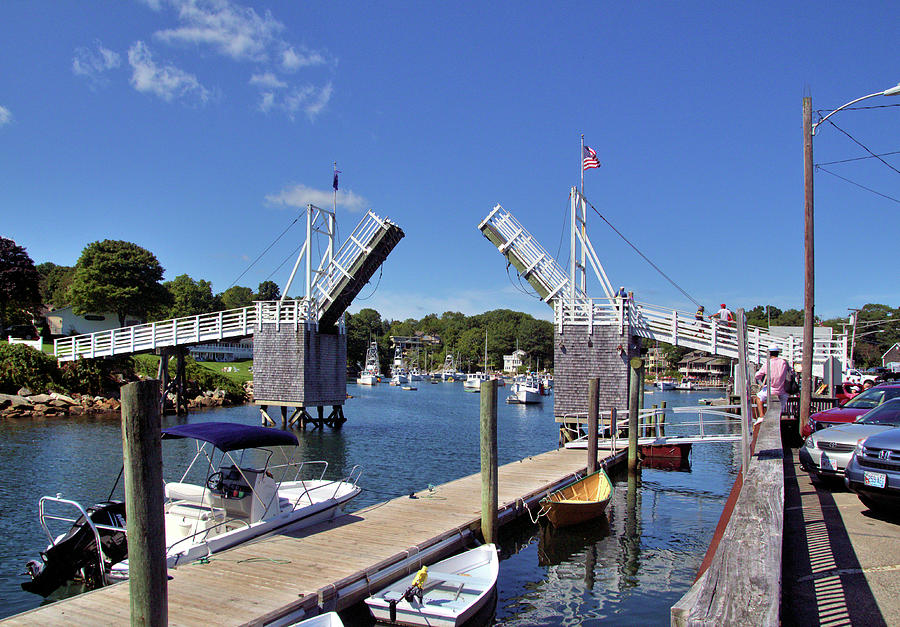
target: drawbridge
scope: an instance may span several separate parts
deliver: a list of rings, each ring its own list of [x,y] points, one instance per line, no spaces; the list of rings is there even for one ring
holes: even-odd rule
[[[405,234],[397,225],[369,211],[338,250],[334,252],[334,212],[307,205],[307,237],[283,294],[287,293],[300,265],[306,260],[306,294],[303,298],[274,301],[261,301],[246,307],[166,320],[57,339],[54,344],[54,355],[62,362],[86,358],[106,357],[156,351],[167,348],[214,342],[251,336],[261,324],[289,325],[312,324],[324,328],[342,325],[342,315],[353,299],[379,268],[387,256]],[[329,237],[329,244],[317,267],[313,268],[312,239],[317,232]]]
[[[554,310],[554,326],[561,333],[564,327],[586,327],[589,334],[597,327],[617,327],[623,331],[628,328],[631,335],[734,359],[738,358],[738,340],[736,324],[712,319],[696,319],[693,313],[616,296],[611,284],[587,235],[585,224],[585,200],[575,187],[571,189],[572,240],[570,252],[572,263],[568,274],[524,227],[498,203],[477,228],[494,244],[507,260],[535,290],[540,298]],[[800,362],[803,348],[802,338],[776,336],[767,329],[749,326],[747,336],[749,360],[757,364],[764,362],[769,345],[776,344],[782,348],[782,356],[791,363]],[[847,337],[842,335],[832,339],[815,339],[813,357],[813,375],[822,377],[826,358],[837,357],[847,363]],[[592,267],[604,293],[603,297],[591,298],[587,296],[585,273],[587,267]],[[575,247],[580,244],[580,255]]]

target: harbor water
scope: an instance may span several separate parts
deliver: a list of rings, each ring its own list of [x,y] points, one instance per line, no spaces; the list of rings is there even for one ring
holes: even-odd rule
[[[562,531],[524,520],[503,530],[501,567],[494,624],[509,625],[668,624],[669,609],[692,584],[740,465],[736,444],[695,444],[688,466],[671,469],[644,467],[638,491],[629,500],[623,476],[613,475],[615,490],[606,519]],[[464,392],[460,383],[424,383],[413,392],[386,385],[371,387],[348,385],[349,398],[344,408],[348,421],[340,431],[298,431],[303,458],[328,460],[328,477],[342,477],[357,463],[365,469],[360,483],[364,490],[348,509],[357,509],[479,472],[479,395]],[[86,506],[110,497],[122,498],[121,480],[114,486],[122,464],[121,429],[118,416],[30,419],[0,422],[0,496],[5,504],[0,515],[0,618],[38,606],[44,600],[20,589],[26,560],[36,559],[48,541],[38,522],[37,506],[40,496],[61,494]],[[498,435],[501,465],[557,448],[558,427],[553,418],[552,395],[541,405],[504,405],[507,388],[499,388]],[[260,424],[259,407],[247,405],[193,413],[184,419],[166,415],[164,425],[213,420]],[[191,456],[187,440],[164,442],[164,473],[168,481],[178,479]],[[666,401],[670,407],[698,405],[700,399],[721,396],[718,392],[656,392],[647,390],[646,406]]]

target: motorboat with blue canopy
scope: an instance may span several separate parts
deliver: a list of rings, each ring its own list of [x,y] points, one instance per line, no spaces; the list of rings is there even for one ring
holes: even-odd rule
[[[180,479],[164,483],[164,511],[167,567],[173,568],[264,536],[289,532],[335,518],[361,490],[358,485],[362,469],[354,465],[343,479],[327,479],[328,461],[298,461],[299,441],[293,433],[276,429],[225,422],[205,422],[176,425],[162,430],[162,440],[194,440],[194,455]],[[39,504],[40,522],[50,541],[39,562],[35,559],[25,566],[32,579],[22,584],[23,589],[46,596],[68,581],[81,579],[90,588],[128,577],[125,507],[121,501],[107,501],[86,509],[79,504],[56,495],[42,497]],[[67,532],[54,535],[49,525],[72,524]],[[80,515],[74,518],[58,512],[75,509]]]

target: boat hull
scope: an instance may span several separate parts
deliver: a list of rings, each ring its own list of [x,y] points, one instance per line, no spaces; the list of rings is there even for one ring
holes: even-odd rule
[[[541,501],[542,507],[546,513],[549,521],[556,527],[563,527],[578,524],[602,515],[608,505],[612,492],[612,485],[605,471],[601,469],[558,490]]]

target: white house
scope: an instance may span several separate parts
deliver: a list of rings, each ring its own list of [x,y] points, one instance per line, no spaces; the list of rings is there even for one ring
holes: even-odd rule
[[[45,316],[51,334],[55,336],[64,335],[77,335],[109,330],[121,327],[117,313],[112,312],[93,314],[77,315],[73,313],[72,306],[51,310]],[[125,322],[126,326],[133,326],[143,322],[139,317],[127,315]]]
[[[524,351],[516,349],[511,355],[503,355],[504,363],[504,372],[517,372],[519,367],[523,364],[523,358],[527,357],[527,353]]]
[[[900,341],[891,346],[882,357],[882,366],[897,371],[900,367]]]

